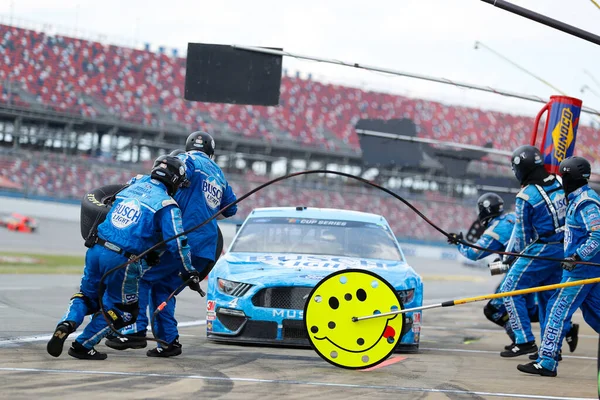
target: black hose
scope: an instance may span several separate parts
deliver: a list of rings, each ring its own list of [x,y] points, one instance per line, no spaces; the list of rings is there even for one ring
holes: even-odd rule
[[[134,262],[138,261],[150,252],[159,248],[167,242],[189,233],[204,226],[216,218],[231,207],[243,201],[257,192],[275,183],[295,177],[300,176],[314,174],[331,174],[341,176],[359,181],[367,185],[385,192],[406,205],[428,224],[447,238],[456,240],[456,242],[478,250],[497,254],[524,258],[558,262],[564,262],[564,259],[530,255],[489,249],[458,239],[438,226],[427,217],[407,200],[390,190],[361,177],[346,173],[337,171],[325,170],[308,170],[289,174],[271,180],[262,184],[251,190],[213,215],[212,217],[181,233],[158,243],[130,260],[109,270],[102,276],[99,291],[99,298],[100,310],[112,331],[120,337],[132,338],[117,331],[112,324],[103,307],[102,299],[105,288],[103,284],[105,278],[110,274]],[[596,263],[583,261],[578,261],[577,264],[595,266],[600,267],[600,263]],[[168,344],[157,338],[153,329],[154,339],[149,339],[168,346]],[[175,292],[168,298],[172,298],[175,294]]]

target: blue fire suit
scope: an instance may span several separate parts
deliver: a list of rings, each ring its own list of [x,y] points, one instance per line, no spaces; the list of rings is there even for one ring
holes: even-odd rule
[[[566,209],[566,200],[563,189],[554,176],[550,175],[547,179],[552,182],[545,186],[530,184],[524,187],[517,195],[515,204],[517,220],[506,251],[531,255],[562,259],[563,255],[564,224]],[[562,270],[560,262],[547,261],[518,257],[507,274],[501,288],[502,292],[517,290],[542,285],[556,284],[561,280]],[[509,315],[511,328],[515,335],[515,344],[521,344],[536,341],[531,329],[531,322],[528,314],[526,298],[522,296],[504,297],[504,304]],[[539,319],[542,331],[545,327],[547,304],[552,292],[539,292],[538,298]]]
[[[538,360],[544,368],[555,371],[558,363],[556,359],[561,347],[562,341],[568,331],[567,323],[578,308],[582,310],[584,319],[596,332],[600,334],[600,283],[579,286],[569,287],[555,291],[548,305],[548,320],[543,334],[543,338]],[[567,209],[564,251],[565,256],[569,257],[577,254],[582,260],[591,262],[600,263],[600,196],[586,184],[567,196],[569,204]],[[584,265],[576,265],[572,271],[563,271],[562,282],[567,282],[591,278],[600,277],[600,267]]]
[[[476,243],[477,246],[492,250],[503,251],[508,243],[513,230],[516,218],[515,213],[508,213],[499,216],[491,220],[488,227],[481,236]],[[459,243],[458,250],[463,256],[474,261],[484,258],[493,253],[490,252],[476,249]]]
[[[191,186],[179,190],[174,197],[182,211],[184,228],[186,231],[208,219],[220,210],[232,202],[236,201],[236,197],[219,166],[204,153],[197,151],[191,151],[178,156],[186,165],[186,173]],[[151,312],[182,284],[182,280],[178,277],[173,275],[173,261],[171,257],[162,257],[159,265],[148,270],[142,278],[141,284],[143,289],[140,293],[140,314],[136,323],[125,332],[132,333],[146,331],[148,323],[148,319],[145,306],[150,305]],[[187,235],[191,249],[193,267],[200,272],[214,261],[218,236],[216,219],[202,227],[191,232]],[[154,328],[158,338],[171,343],[178,337],[177,322],[174,315],[176,300],[174,296],[162,311],[157,314]],[[226,217],[230,217],[236,214],[238,205],[233,205],[222,214]]]
[[[510,239],[517,216],[513,213],[506,213],[491,220],[488,227],[475,244],[480,247],[486,248],[491,250],[504,251]],[[499,325],[503,324],[503,326],[510,338],[514,341],[514,335],[507,320],[508,316],[502,299],[491,299],[484,309],[484,314],[493,322]],[[459,243],[458,250],[463,256],[473,261],[482,259],[494,253],[491,252],[479,250]],[[535,294],[526,295],[527,306],[530,316],[534,313],[538,313]],[[504,278],[496,291],[499,292],[501,286],[504,281]]]
[[[72,321],[77,328],[82,323],[85,316],[98,311],[98,286],[103,275],[109,270],[127,261],[129,256],[139,254],[162,240],[183,232],[180,210],[175,202],[167,193],[164,185],[157,181],[148,179],[133,184],[119,193],[107,217],[98,227],[98,237],[104,244],[96,243],[86,253],[84,273],[79,292],[72,298],[67,311],[62,321]],[[137,314],[138,290],[138,281],[147,265],[144,261],[137,261],[108,275],[105,281],[106,289],[102,300],[104,308],[114,321],[115,327],[123,327],[129,323],[134,322]],[[102,339],[110,330],[103,316],[97,312],[76,341],[90,349]],[[184,235],[167,243],[167,250],[176,258],[180,268],[191,271],[190,249]]]

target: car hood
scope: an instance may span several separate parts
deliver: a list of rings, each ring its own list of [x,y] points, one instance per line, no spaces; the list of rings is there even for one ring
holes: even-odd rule
[[[395,286],[396,282],[411,277],[419,281],[421,279],[407,263],[388,260],[364,259],[347,257],[320,255],[292,254],[232,253],[228,253],[220,258],[213,271],[217,276],[236,281],[252,283],[257,280],[264,284],[285,282],[291,285],[313,285],[324,277],[336,271],[350,268],[368,270],[380,275]]]

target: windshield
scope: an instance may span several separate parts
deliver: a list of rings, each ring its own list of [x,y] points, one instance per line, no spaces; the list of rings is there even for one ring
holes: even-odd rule
[[[248,220],[238,235],[231,248],[231,252],[268,253],[285,253],[340,256],[403,261],[391,231],[387,225],[353,221],[336,220],[287,218],[252,218]]]

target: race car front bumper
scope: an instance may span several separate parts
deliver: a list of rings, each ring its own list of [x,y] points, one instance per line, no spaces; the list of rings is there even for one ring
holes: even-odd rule
[[[279,287],[260,290],[250,290],[246,296],[236,298],[219,293],[213,299],[209,298],[207,305],[207,335],[210,340],[223,342],[248,343],[267,345],[277,345],[295,347],[309,347],[308,334],[303,319],[303,308],[306,297],[313,288],[307,287]],[[418,349],[421,323],[421,312],[403,314],[404,322],[400,340],[396,350],[401,351],[414,351]],[[418,306],[409,303],[408,307]]]

